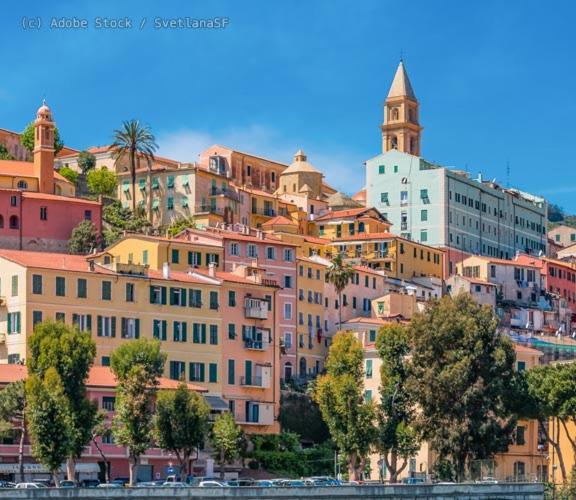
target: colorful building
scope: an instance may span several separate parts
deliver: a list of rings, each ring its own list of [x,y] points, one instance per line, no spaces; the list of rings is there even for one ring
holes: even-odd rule
[[[35,122],[35,145],[33,155],[33,162],[12,160],[0,160],[0,247],[7,248],[46,251],[67,251],[72,230],[82,221],[89,220],[93,222],[98,232],[101,232],[101,203],[74,197],[75,193],[74,185],[54,171],[54,132],[55,126],[51,111],[45,103],[38,110]]]
[[[471,254],[510,259],[519,251],[536,254],[541,251],[545,254],[547,249],[547,207],[545,199],[514,189],[504,188],[492,180],[484,180],[481,175],[473,179],[468,172],[446,168],[427,161],[420,156],[420,137],[421,129],[418,118],[418,103],[403,65],[400,63],[385,105],[385,122],[382,128],[383,140],[383,153],[366,161],[366,206],[377,208],[392,224],[392,230],[405,238],[447,250],[447,272],[452,275],[455,264]]]
[[[572,245],[576,243],[576,228],[561,224],[556,226],[548,231],[548,237],[553,240],[554,243],[562,247],[566,247]]]

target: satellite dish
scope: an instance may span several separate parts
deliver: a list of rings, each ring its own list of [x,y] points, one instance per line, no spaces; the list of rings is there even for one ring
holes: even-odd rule
[[[403,177],[401,180],[402,185],[403,184],[407,184],[408,182],[408,181],[407,177]]]

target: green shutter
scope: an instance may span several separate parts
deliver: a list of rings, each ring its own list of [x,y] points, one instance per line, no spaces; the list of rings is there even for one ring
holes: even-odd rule
[[[136,318],[135,321],[135,337],[137,340],[140,336],[140,319]]]
[[[245,385],[251,385],[252,383],[252,361],[250,360],[246,360],[245,363]]]
[[[206,344],[206,324],[202,323],[201,326],[201,342],[202,344]]]
[[[199,330],[199,326],[201,326],[197,323],[193,323],[193,343],[200,343]]]
[[[121,337],[124,338],[126,337],[127,333],[127,319],[123,317],[121,319]]]
[[[204,363],[200,363],[200,382],[204,382],[205,380],[205,365]]]
[[[116,318],[117,317],[113,316],[111,318],[111,337],[115,337],[116,335]]]
[[[10,313],[8,313],[7,317],[7,321],[8,327],[7,325],[8,330],[7,330],[9,335],[10,334],[12,333],[12,314]]]
[[[185,288],[181,288],[181,306],[186,306],[187,291]]]
[[[103,316],[99,315],[97,317],[97,336],[101,337],[102,335],[102,317]]]
[[[160,324],[159,320],[153,320],[153,336],[155,339],[159,339],[159,328]]]
[[[170,290],[170,305],[175,305],[175,289],[171,287]]]
[[[229,360],[228,361],[228,384],[230,385],[234,385],[235,383],[235,361],[231,359]]]
[[[86,325],[87,329],[90,333],[92,330],[92,315],[87,315],[86,320],[87,318]]]
[[[182,342],[186,342],[187,340],[187,323],[185,322],[181,322],[181,338]]]
[[[209,382],[212,383],[217,383],[217,364],[215,363],[210,363],[209,366]]]
[[[73,313],[72,316],[72,323],[77,326],[79,322],[79,315],[75,313]]]
[[[154,302],[154,287],[151,285],[150,284],[149,290],[150,294],[149,292],[150,300],[150,304],[153,304]]]
[[[167,339],[167,320],[162,320],[162,336],[161,340],[166,341]]]
[[[166,305],[167,301],[167,290],[165,286],[161,287],[161,303],[162,305]]]
[[[202,264],[202,253],[200,252],[195,252],[196,254],[196,264],[197,266],[201,266]]]

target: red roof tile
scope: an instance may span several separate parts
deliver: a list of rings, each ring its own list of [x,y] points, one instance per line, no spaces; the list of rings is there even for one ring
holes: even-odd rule
[[[0,175],[5,175],[17,177],[38,178],[34,171],[34,164],[31,162],[12,160],[0,160]],[[54,177],[60,181],[70,184],[70,182],[56,171],[54,171]]]
[[[391,233],[385,232],[379,233],[361,233],[350,236],[343,237],[333,240],[333,242],[349,241],[366,240],[379,239],[400,238],[399,236]]]
[[[298,225],[284,216],[279,215],[263,223],[263,226],[274,225]]]
[[[320,216],[315,219],[317,221],[332,220],[330,219],[343,218],[350,217],[358,215],[370,209],[363,207],[359,207],[359,208],[344,210],[334,211],[330,211]]]

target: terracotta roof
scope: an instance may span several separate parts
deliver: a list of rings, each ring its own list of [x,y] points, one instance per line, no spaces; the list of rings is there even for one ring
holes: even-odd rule
[[[357,266],[352,266],[353,268],[354,269],[360,272],[364,272],[369,274],[373,274],[383,278],[386,277],[384,273],[380,270],[376,270],[366,266],[355,265]]]
[[[327,264],[318,261],[308,257],[300,256],[301,257],[297,257],[297,261],[301,261],[306,262],[317,265],[324,266],[324,268]]]
[[[515,351],[524,353],[537,355],[539,356],[543,356],[543,353],[540,351],[520,344],[514,343],[513,346]]]
[[[48,269],[57,269],[80,272],[89,272],[89,266],[85,256],[56,253],[13,250],[7,249],[0,249],[0,256],[17,264],[28,267]],[[112,271],[105,269],[98,265],[95,272],[103,274],[114,274]]]
[[[416,98],[402,60],[401,60],[398,66],[392,83],[387,98],[395,97],[407,97],[411,99],[416,100]]]
[[[488,286],[492,286],[496,287],[497,285],[493,283],[477,278],[473,278],[460,275],[455,275],[453,276],[464,280],[474,284],[478,284]]]
[[[14,160],[0,160],[0,175],[5,175],[19,177],[38,178],[34,171],[34,166],[33,162],[20,161]],[[54,171],[54,177],[60,181],[70,184],[70,182],[56,171]]]
[[[311,236],[304,236],[304,241],[317,244],[326,245],[332,243],[330,239],[323,238]]]
[[[213,228],[206,228],[205,230],[189,229],[180,233],[183,238],[186,231],[190,234],[196,234],[210,238],[225,240],[247,241],[259,243],[268,243],[294,247],[299,246],[296,244],[290,243],[282,241],[281,239],[266,233],[263,233],[263,237],[262,239],[256,236],[248,235],[231,231],[220,230]]]
[[[473,258],[480,259],[490,263],[505,265],[517,266],[524,267],[538,267],[538,265],[525,263],[514,260],[509,260],[484,256],[477,256],[473,255],[473,256],[467,258],[462,261],[463,264],[467,260]]]
[[[333,242],[365,240],[380,239],[397,238],[401,239],[399,236],[394,234],[385,232],[380,233],[361,233],[350,236],[343,237],[333,240]]]
[[[352,217],[360,214],[370,209],[363,207],[359,207],[359,208],[344,210],[330,211],[320,216],[315,219],[317,221],[331,220],[331,219]]]
[[[217,272],[215,273],[217,278],[222,280],[226,282],[232,282],[256,286],[262,286],[270,288],[274,288],[271,285],[263,283],[257,283],[249,279],[237,275],[233,273],[227,272]],[[274,281],[273,279],[269,281]]]
[[[365,202],[366,200],[366,190],[367,189],[363,188],[352,196],[352,199],[355,201]]]
[[[215,248],[215,249],[222,248],[221,242],[214,242],[212,237],[212,241],[208,242],[194,241],[186,239],[177,235],[173,238],[157,236],[153,236],[136,233],[128,233],[119,240],[108,247],[110,248],[115,247],[118,243],[127,239],[139,239],[149,241],[156,241],[164,243],[169,243],[188,244],[192,246],[203,246]],[[211,235],[207,235],[206,238],[209,239]],[[181,234],[187,230],[184,230]]]
[[[303,151],[300,150],[295,154],[293,163],[289,167],[283,171],[281,175],[287,174],[305,172],[310,173],[323,174],[307,161],[307,157]]]
[[[23,198],[42,199],[58,201],[64,201],[72,203],[78,203],[94,205],[100,206],[101,205],[99,201],[84,199],[86,198],[73,197],[51,194],[36,192],[26,191],[22,191]]]
[[[93,366],[90,371],[87,381],[87,387],[99,387],[114,388],[118,385],[113,373],[109,367],[99,366]],[[11,364],[0,364],[0,384],[3,385],[25,379],[27,376],[27,369],[25,365]],[[180,382],[163,377],[160,377],[159,382],[159,389],[176,389]],[[207,388],[188,383],[188,387],[192,390],[199,392],[208,392]]]
[[[219,144],[215,144],[200,153],[200,156],[207,153],[210,153],[210,150],[217,148],[224,149],[234,153],[240,154],[246,156],[248,156],[259,159],[269,162],[277,164],[283,167],[287,167],[287,164],[283,163],[260,156],[249,153],[244,152],[231,148]]]
[[[298,225],[289,219],[283,216],[279,215],[269,220],[262,224],[263,226],[272,225]]]

